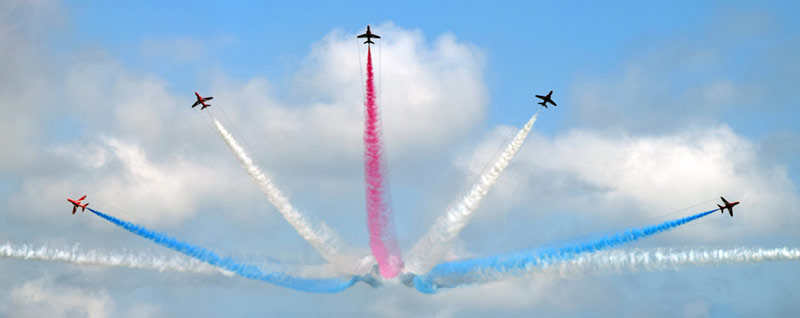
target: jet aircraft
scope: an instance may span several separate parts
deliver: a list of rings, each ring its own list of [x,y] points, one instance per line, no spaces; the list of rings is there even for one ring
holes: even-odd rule
[[[368,24],[367,28],[366,33],[362,34],[357,36],[357,38],[364,38],[368,39],[362,44],[376,44],[370,39],[373,38],[380,39],[381,37],[377,35],[372,33],[370,30],[370,26]]]
[[[718,204],[718,206],[720,210],[720,212],[724,214],[724,209],[728,209],[731,217],[733,217],[733,213],[732,211],[733,207],[739,204],[741,202],[737,201],[732,203],[730,203],[723,197],[720,197],[724,204],[724,206]]]
[[[203,97],[197,92],[195,92],[197,99],[197,100],[192,106],[192,108],[202,104],[201,110],[202,110],[212,105],[205,102],[214,98],[212,97]]]
[[[72,212],[73,216],[75,214],[78,207],[82,207],[82,212],[84,212],[89,203],[81,204],[82,203],[81,201],[85,199],[87,195],[85,195],[80,198],[76,200],[68,198],[67,199],[68,201],[73,204],[73,208]]]
[[[551,96],[553,92],[552,90],[545,96],[540,95],[536,95],[534,96],[542,100],[542,102],[538,103],[537,104],[541,105],[546,108],[548,108],[547,105],[548,102],[554,106],[557,106],[555,102],[551,99]]]

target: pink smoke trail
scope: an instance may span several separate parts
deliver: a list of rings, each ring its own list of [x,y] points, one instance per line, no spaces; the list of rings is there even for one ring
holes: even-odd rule
[[[386,199],[386,183],[384,179],[385,164],[383,160],[382,142],[381,138],[379,109],[375,101],[375,90],[371,55],[371,51],[368,47],[367,66],[366,99],[365,105],[366,117],[364,137],[365,147],[365,172],[368,225],[370,240],[370,247],[374,256],[378,263],[381,276],[388,278],[392,278],[398,275],[403,265],[402,257],[396,239],[391,211]]]

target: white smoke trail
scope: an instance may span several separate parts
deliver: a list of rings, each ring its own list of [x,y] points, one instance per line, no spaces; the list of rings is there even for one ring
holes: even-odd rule
[[[626,272],[647,271],[678,270],[690,266],[717,266],[727,264],[737,264],[788,261],[800,261],[800,248],[790,248],[786,247],[769,249],[740,247],[729,249],[658,249],[610,250],[581,255],[569,260],[561,261],[554,259],[522,269],[507,270],[499,271],[492,269],[483,270],[456,276],[443,277],[435,282],[437,289],[458,287],[467,285],[482,284],[523,277],[533,279],[559,277],[571,279],[587,275],[599,275]]]
[[[256,183],[268,199],[283,216],[291,226],[329,262],[338,270],[343,273],[360,275],[365,274],[372,270],[375,260],[372,256],[357,257],[350,247],[345,250],[340,245],[340,240],[332,228],[321,221],[317,227],[312,226],[305,216],[291,205],[289,201],[253,161],[233,137],[221,124],[216,118],[212,118],[216,129],[233,152],[241,164]]]
[[[7,242],[0,245],[0,258],[53,262],[59,262],[104,267],[117,267],[148,270],[206,274],[218,273],[227,276],[234,276],[234,273],[210,265],[200,261],[182,256],[166,257],[149,255],[144,253],[122,252],[112,252],[100,250],[81,250],[78,245],[68,248],[56,248],[45,245],[37,247],[29,245],[17,245]],[[299,265],[274,262],[254,262],[258,268],[266,272],[278,272],[293,276],[307,278],[327,278],[341,276],[331,264],[319,265]]]
[[[688,266],[715,265],[745,263],[753,263],[783,261],[800,261],[800,248],[792,248],[786,247],[769,249],[740,247],[729,249],[654,249],[612,250],[583,255],[571,260],[546,266],[545,271],[551,271],[566,277],[572,277],[577,274],[631,271],[639,271],[676,270]]]
[[[482,199],[496,182],[500,175],[510,162],[521,147],[538,116],[538,111],[518,133],[501,155],[493,164],[491,169],[481,175],[478,182],[473,186],[468,194],[463,197],[461,201],[450,206],[445,214],[439,217],[423,238],[421,238],[408,254],[407,262],[405,266],[405,272],[416,274],[424,274],[439,262],[452,242],[463,228],[467,225]]]
[[[17,245],[7,242],[0,245],[0,258],[10,258],[15,259],[71,263],[81,265],[89,265],[105,267],[118,267],[149,270],[155,270],[161,272],[167,271],[208,274],[221,273],[232,277],[232,273],[186,257],[172,257],[168,258],[131,253],[116,253],[96,250],[80,251],[77,245],[67,249],[44,246],[36,247],[25,245]]]

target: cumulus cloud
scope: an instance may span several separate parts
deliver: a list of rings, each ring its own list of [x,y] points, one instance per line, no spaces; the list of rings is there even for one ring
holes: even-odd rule
[[[92,318],[115,317],[150,317],[159,316],[161,308],[155,304],[135,302],[127,306],[119,306],[107,291],[89,288],[71,287],[66,287],[45,278],[40,278],[35,280],[25,282],[17,286],[7,289],[5,294],[0,297],[0,314],[16,317],[88,317]]]
[[[41,94],[53,88],[53,80],[49,77],[48,70],[51,65],[41,54],[36,39],[42,38],[44,30],[62,25],[63,19],[57,14],[58,6],[48,1],[36,2],[4,1],[0,6],[0,74],[4,74],[0,79],[0,109],[4,114],[0,119],[0,133],[5,137],[0,140],[0,146],[4,150],[0,162],[0,174],[11,173],[24,167],[26,162],[35,156],[34,152],[26,143],[39,137],[41,133],[37,125],[46,114],[47,106],[57,100],[52,96]],[[30,20],[43,21],[35,24],[29,23]]]
[[[591,303],[597,305],[597,312],[610,313],[617,309],[612,305],[620,301],[618,292],[604,284],[602,280],[590,279],[579,281],[572,281],[552,275],[538,275],[529,275],[526,279],[507,280],[450,290],[446,292],[433,295],[427,295],[416,293],[388,293],[376,298],[367,309],[373,315],[388,317],[405,317],[410,316],[443,317],[522,316],[540,315],[547,316],[560,316],[581,312],[581,307],[566,299],[581,299],[581,303]]]
[[[217,166],[180,155],[170,155],[163,159],[155,157],[137,143],[112,137],[99,137],[90,142],[86,141],[57,146],[39,154],[41,158],[33,163],[44,165],[55,161],[53,167],[43,168],[43,174],[32,174],[20,181],[16,200],[10,203],[13,208],[28,211],[16,217],[47,221],[53,210],[64,210],[63,197],[78,197],[87,193],[91,208],[101,209],[113,208],[119,212],[130,213],[152,224],[175,225],[193,215],[205,205],[223,200],[222,196],[227,196],[231,199],[243,199],[233,189],[240,185],[231,176],[238,172],[235,166]]]
[[[81,316],[94,318],[111,317],[115,307],[115,303],[107,293],[93,290],[87,290],[75,288],[51,286],[41,279],[25,283],[9,290],[7,296],[2,300],[5,304],[0,311],[10,316],[19,317],[66,317]]]
[[[192,98],[168,90],[166,80],[129,69],[102,50],[87,49],[65,57],[67,68],[43,71],[30,80],[41,85],[32,87],[32,95],[45,91],[52,93],[62,106],[53,114],[64,128],[45,129],[31,140],[26,132],[46,120],[42,113],[26,113],[30,120],[22,125],[3,125],[8,131],[7,147],[16,149],[3,155],[9,157],[22,152],[30,155],[14,160],[4,160],[5,165],[17,161],[13,171],[21,181],[22,198],[32,200],[44,194],[60,197],[77,189],[85,190],[93,197],[122,202],[121,206],[154,222],[175,224],[191,216],[211,197],[220,205],[223,197],[238,198],[240,191],[229,181],[234,177],[247,178],[242,172],[235,170],[235,161],[204,123],[187,108]],[[365,63],[365,55],[359,60],[352,34],[335,31],[316,43],[297,73],[288,94],[271,91],[271,82],[261,77],[239,82],[220,74],[212,85],[216,106],[205,111],[226,120],[229,115],[234,131],[244,132],[243,141],[252,141],[256,159],[261,159],[266,170],[281,176],[290,174],[288,188],[320,187],[360,195],[363,111],[362,79],[359,75],[359,64]],[[381,29],[388,39],[375,54],[376,63],[381,62],[380,75],[393,84],[382,87],[384,118],[390,153],[401,161],[417,157],[414,153],[431,152],[461,136],[483,117],[487,101],[486,90],[482,81],[483,56],[477,48],[459,42],[451,35],[443,35],[430,46],[419,31],[409,31],[386,23]],[[46,175],[29,174],[49,164]],[[16,109],[6,98],[2,101],[3,109]],[[56,207],[34,204],[34,208],[49,210]],[[83,183],[97,185],[75,187],[77,178]],[[15,69],[14,74],[26,74],[27,70]],[[331,174],[318,179],[319,172]],[[17,102],[25,105],[32,97]],[[39,56],[46,61],[51,57]]]
[[[365,47],[354,40],[356,34],[334,31],[312,46],[312,51],[303,63],[301,70],[294,76],[285,98],[271,94],[272,86],[266,79],[255,78],[245,83],[239,83],[220,77],[214,87],[217,95],[224,97],[225,110],[242,129],[252,136],[259,136],[261,147],[255,147],[260,157],[288,169],[302,167],[317,170],[319,166],[358,168],[363,150],[363,75],[366,56]],[[430,46],[420,31],[407,31],[390,23],[374,28],[380,29],[384,39],[379,46],[373,46],[373,57],[380,82],[379,91],[385,135],[391,163],[419,159],[418,153],[439,152],[441,147],[461,137],[483,118],[488,102],[488,95],[482,79],[483,54],[478,48],[459,42],[453,35],[443,35]],[[359,60],[357,49],[362,51]]]
[[[787,229],[798,225],[798,218],[792,216],[791,207],[800,204],[795,186],[787,175],[785,167],[763,160],[756,144],[723,124],[712,127],[696,127],[675,132],[653,135],[635,135],[624,133],[609,133],[583,129],[574,129],[551,137],[533,135],[500,181],[491,197],[493,210],[485,212],[494,217],[502,216],[502,211],[521,210],[546,218],[548,214],[568,212],[571,216],[589,220],[601,220],[606,224],[618,224],[619,229],[635,224],[648,224],[668,217],[671,212],[700,203],[704,204],[684,213],[713,209],[720,195],[744,202],[736,208],[735,218],[728,222],[716,222],[679,233],[697,240],[718,243],[720,237],[730,237],[733,232],[737,233],[734,238],[726,238],[725,242],[770,233],[778,229]],[[470,174],[478,174],[507,129],[501,127],[470,156],[458,163]]]

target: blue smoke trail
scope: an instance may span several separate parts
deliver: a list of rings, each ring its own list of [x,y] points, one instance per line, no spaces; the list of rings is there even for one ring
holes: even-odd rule
[[[350,287],[360,280],[372,285],[376,283],[374,279],[358,276],[353,276],[349,279],[341,278],[315,279],[299,278],[276,272],[263,273],[257,266],[240,263],[228,257],[222,257],[210,250],[181,241],[164,234],[151,231],[142,226],[125,221],[92,209],[86,208],[97,215],[135,234],[161,245],[177,251],[212,265],[235,273],[243,277],[268,282],[280,286],[306,292],[325,293],[334,293],[342,291]]]
[[[437,265],[428,273],[413,277],[413,285],[418,291],[429,294],[435,293],[442,288],[451,288],[464,285],[486,282],[487,276],[509,272],[521,272],[531,267],[569,260],[581,254],[594,252],[603,250],[669,230],[711,214],[718,209],[709,211],[643,228],[626,230],[617,234],[592,241],[563,247],[558,249],[550,249],[534,251],[524,251],[490,257],[441,263]],[[411,284],[410,277],[406,277],[406,282]]]

